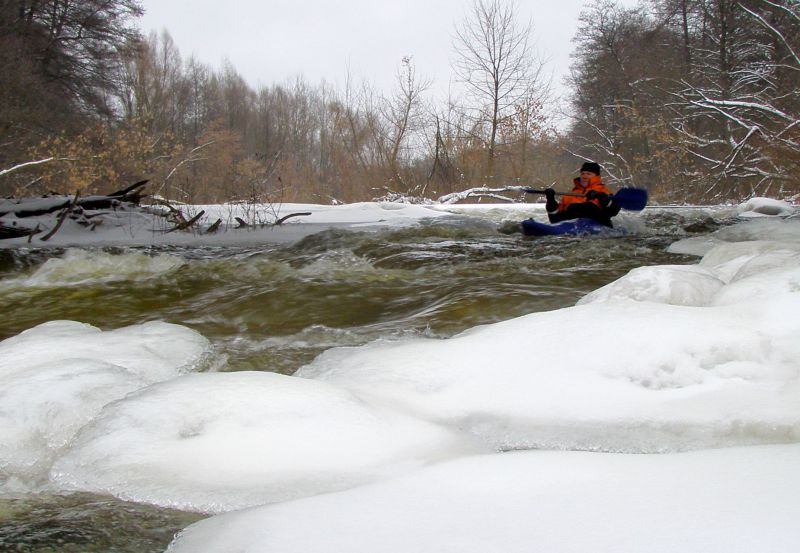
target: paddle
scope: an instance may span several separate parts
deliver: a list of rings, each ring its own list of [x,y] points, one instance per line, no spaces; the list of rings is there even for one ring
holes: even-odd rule
[[[623,209],[631,211],[640,211],[644,209],[647,204],[648,198],[648,193],[645,189],[629,187],[623,187],[614,194],[610,196],[613,201]],[[582,197],[586,195],[584,194],[569,192],[556,192],[556,196],[571,196]],[[524,192],[528,193],[545,194],[546,192],[544,189],[522,188]]]

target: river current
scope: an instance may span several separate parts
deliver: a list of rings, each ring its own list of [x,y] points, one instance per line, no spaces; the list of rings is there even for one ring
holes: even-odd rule
[[[4,307],[0,339],[8,338],[43,322],[60,319],[75,320],[108,329],[158,320],[184,325],[200,332],[214,344],[222,371],[260,370],[291,374],[329,347],[362,345],[377,339],[418,335],[445,338],[470,328],[532,313],[570,306],[587,293],[618,278],[637,266],[697,263],[697,258],[667,252],[667,247],[680,238],[707,233],[733,220],[732,209],[651,209],[623,221],[627,234],[599,237],[528,237],[500,234],[492,218],[469,217],[428,221],[417,227],[398,230],[366,231],[327,229],[291,244],[238,247],[188,247],[0,250],[0,299]],[[108,497],[76,494],[63,496],[29,495],[0,498],[0,550],[40,552],[109,551],[113,552],[162,552],[174,534],[203,515],[128,503]],[[531,352],[535,351],[537,337],[531,337]]]

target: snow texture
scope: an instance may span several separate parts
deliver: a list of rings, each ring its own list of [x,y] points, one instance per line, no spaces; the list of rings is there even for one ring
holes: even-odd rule
[[[470,439],[458,433],[380,406],[374,407],[345,390],[321,383],[271,373],[240,372],[195,374],[154,385],[108,407],[84,430],[69,452],[55,464],[51,477],[61,488],[114,494],[120,498],[178,508],[216,512],[296,498],[350,487],[421,466],[432,461],[481,451]]]
[[[156,322],[104,331],[77,322],[57,321],[38,326],[0,344],[0,495],[17,496],[33,491],[90,491],[160,505],[219,514],[189,527],[171,544],[172,553],[335,551],[459,551],[613,551],[794,552],[800,540],[800,476],[800,316],[800,222],[790,207],[777,209],[769,200],[752,200],[738,211],[757,215],[703,237],[674,244],[672,250],[701,256],[696,265],[643,267],[586,296],[575,306],[474,328],[447,340],[409,338],[327,350],[292,377],[260,372],[214,373],[209,341],[185,327]],[[359,204],[319,211],[314,225],[402,225],[447,211],[409,205]],[[94,268],[89,275],[59,266],[83,255],[76,251],[14,286],[111,278],[117,269]],[[124,278],[165,274],[177,267],[167,258],[141,264]],[[119,229],[96,235],[97,244],[120,239]]]
[[[424,469],[409,476],[344,492],[217,516],[196,523],[180,534],[167,553],[308,553],[375,553],[435,552],[440,553],[526,553],[544,551],[564,553],[615,552],[791,553],[800,541],[800,527],[796,522],[800,481],[792,476],[800,459],[800,445],[757,447],[650,456],[567,452],[519,452],[467,458]]]
[[[159,381],[168,380],[207,364],[211,353],[210,343],[199,334],[185,327],[161,322],[151,322],[104,332],[90,325],[69,321],[53,321],[33,328],[0,343],[0,490],[21,485],[34,486],[46,481],[50,465],[72,442],[76,434],[108,404],[124,397],[129,393]]]

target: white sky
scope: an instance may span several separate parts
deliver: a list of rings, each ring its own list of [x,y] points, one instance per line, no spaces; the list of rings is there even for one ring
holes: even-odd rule
[[[333,84],[343,84],[348,73],[359,81],[363,77],[385,91],[390,89],[403,56],[412,55],[420,77],[433,79],[435,90],[446,91],[451,74],[452,36],[456,23],[461,22],[472,0],[407,0],[403,1],[349,0],[338,2],[327,0],[305,0],[302,4],[284,0],[236,0],[225,2],[214,0],[142,0],[146,13],[140,24],[145,32],[167,29],[183,55],[188,58],[192,54],[204,63],[217,66],[226,58],[252,86],[282,83],[302,74],[310,84],[318,84],[324,80]],[[522,21],[532,18],[534,29],[534,42],[542,54],[551,60],[549,70],[553,72],[555,85],[559,87],[568,71],[576,25],[585,0],[562,0],[558,2],[535,0],[517,3],[517,8]],[[636,0],[623,0],[620,4],[633,5]]]

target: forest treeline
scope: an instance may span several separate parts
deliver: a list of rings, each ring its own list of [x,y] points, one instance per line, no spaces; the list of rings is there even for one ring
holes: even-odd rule
[[[800,191],[800,0],[648,0],[631,9],[603,0],[587,3],[575,34],[569,100],[558,109],[566,124],[556,124],[546,65],[537,55],[529,24],[504,0],[476,0],[455,29],[453,79],[459,91],[446,100],[434,99],[432,84],[416,73],[413,57],[397,61],[397,79],[391,91],[346,78],[343,86],[308,82],[301,78],[253,88],[229,62],[218,68],[182,55],[167,31],[143,37],[136,26],[142,11],[138,0],[0,0],[0,194],[5,196],[104,191],[149,178],[150,193],[185,202],[268,201],[346,202],[387,198],[423,199],[480,186],[530,185],[566,187],[583,160],[599,161],[610,186],[646,186],[657,202],[737,201],[756,194],[789,199]]]

